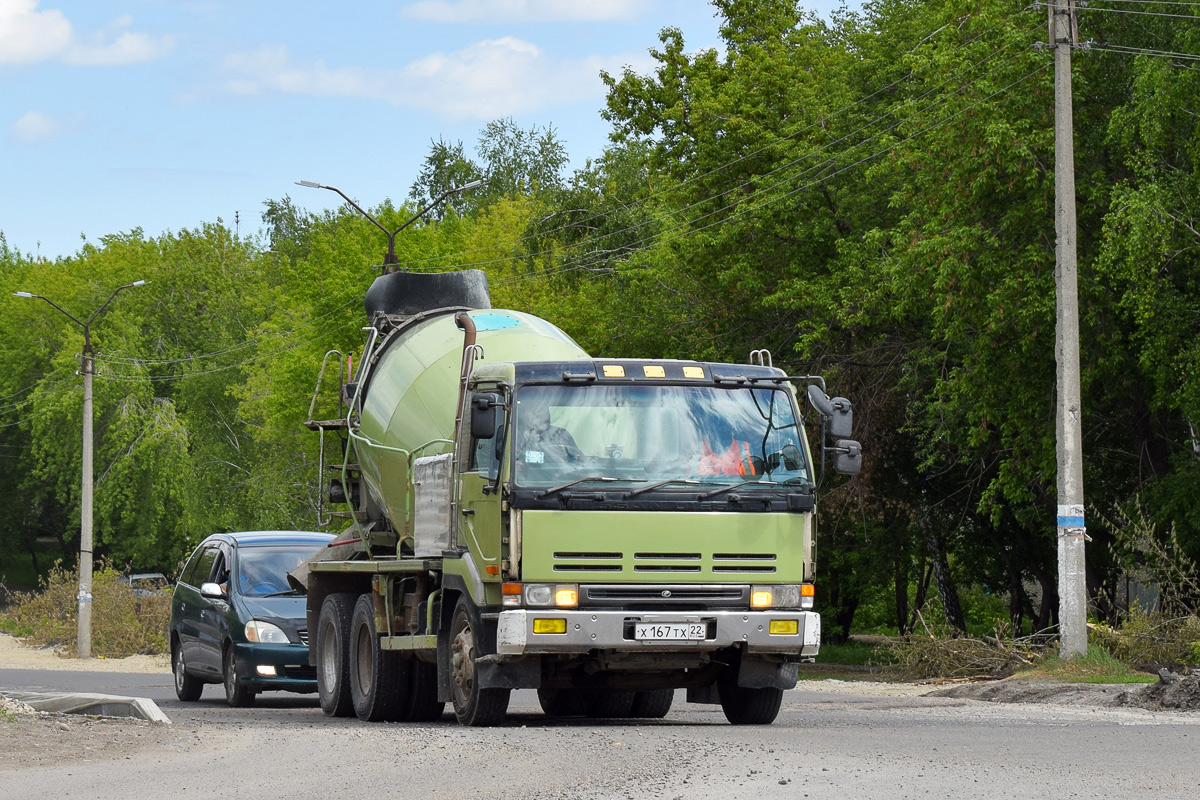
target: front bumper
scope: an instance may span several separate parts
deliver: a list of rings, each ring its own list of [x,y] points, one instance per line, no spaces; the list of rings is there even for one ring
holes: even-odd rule
[[[634,652],[674,652],[696,650],[709,651],[741,644],[748,653],[781,654],[807,657],[817,655],[820,639],[820,616],[813,611],[751,611],[655,612],[567,610],[549,608],[502,611],[499,615],[497,627],[497,651],[498,655],[559,654],[585,653],[594,649]],[[640,641],[633,638],[633,623],[702,623],[707,624],[708,638],[692,641]],[[538,619],[566,619],[566,633],[533,633],[533,622]],[[796,620],[797,634],[770,634],[769,623],[774,620]]]
[[[242,642],[233,644],[236,659],[238,678],[241,683],[258,691],[269,691],[274,690],[306,693],[317,692],[316,668],[308,665],[308,646],[296,643],[272,645]],[[275,676],[265,676],[259,673],[258,666],[274,667]]]

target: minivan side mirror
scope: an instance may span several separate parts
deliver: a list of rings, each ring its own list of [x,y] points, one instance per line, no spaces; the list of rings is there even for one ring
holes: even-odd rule
[[[221,589],[220,585],[214,582],[203,582],[200,587],[200,594],[204,597],[209,598],[220,599],[225,597],[225,592]]]
[[[502,404],[501,398],[496,393],[480,392],[472,395],[471,402],[471,436],[476,439],[490,439],[495,436],[497,425],[497,416],[496,407]]]

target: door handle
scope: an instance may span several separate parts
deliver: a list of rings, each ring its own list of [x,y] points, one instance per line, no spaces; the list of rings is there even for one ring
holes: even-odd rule
[[[471,516],[475,515],[475,509],[462,508],[461,513],[465,516]]]

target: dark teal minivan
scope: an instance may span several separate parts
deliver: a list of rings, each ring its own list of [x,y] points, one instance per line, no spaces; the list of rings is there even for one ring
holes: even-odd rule
[[[174,589],[169,629],[171,658],[177,696],[184,701],[198,700],[206,683],[223,683],[228,704],[237,707],[252,705],[257,694],[264,691],[315,692],[317,688],[315,668],[308,665],[308,633],[306,629],[305,597],[288,585],[287,574],[334,538],[331,534],[312,532],[264,531],[214,534],[204,540],[188,560]]]

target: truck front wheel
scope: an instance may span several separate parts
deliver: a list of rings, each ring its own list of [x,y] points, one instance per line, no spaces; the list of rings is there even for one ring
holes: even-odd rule
[[[452,700],[456,718],[460,724],[473,727],[486,727],[496,725],[504,721],[511,693],[510,689],[481,688],[478,678],[478,658],[483,654],[479,652],[475,621],[468,601],[464,598],[459,601],[454,613],[450,630],[450,680]]]
[[[779,712],[783,696],[783,690],[775,688],[746,688],[737,686],[734,681],[719,682],[718,691],[722,709],[729,723],[737,725],[762,725],[771,724],[776,718]]]
[[[348,673],[350,623],[356,596],[351,593],[336,593],[326,596],[321,608],[315,642],[318,691],[320,706],[327,716],[346,717],[354,713],[350,692]]]

